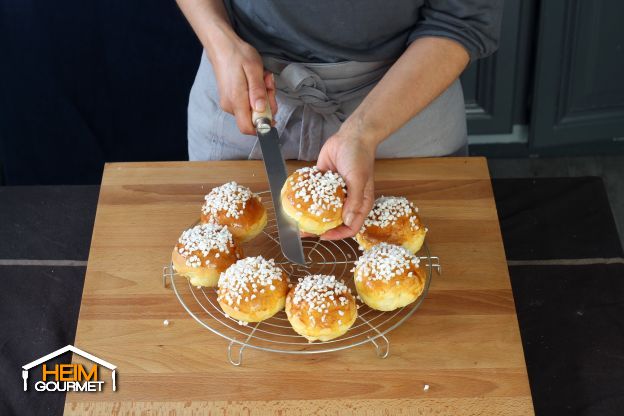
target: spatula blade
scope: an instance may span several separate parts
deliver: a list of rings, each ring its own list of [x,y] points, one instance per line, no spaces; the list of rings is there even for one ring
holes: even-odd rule
[[[278,232],[281,249],[285,257],[292,262],[302,265],[306,264],[300,235],[298,227],[295,221],[286,216],[282,208],[280,194],[287,177],[286,165],[279,146],[279,137],[276,129],[273,127],[267,132],[263,133],[258,130],[257,135],[263,155],[264,163],[268,178],[278,228]]]

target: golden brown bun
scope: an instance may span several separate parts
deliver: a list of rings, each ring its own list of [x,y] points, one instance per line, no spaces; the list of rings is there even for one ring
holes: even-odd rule
[[[320,275],[309,275],[299,281],[296,287],[291,289],[286,299],[286,314],[294,330],[311,342],[318,340],[327,341],[345,334],[355,321],[357,317],[357,306],[355,300],[350,291],[342,281],[338,281],[334,276]]]
[[[321,172],[315,167],[309,168],[300,168],[288,177],[281,191],[281,200],[283,209],[286,214],[298,223],[299,229],[304,232],[319,235],[342,224],[342,209],[346,193],[345,183],[341,176],[331,171]]]
[[[375,245],[384,242],[391,244],[401,245],[413,253],[418,252],[423,245],[427,229],[423,226],[417,213],[418,209],[409,201],[403,197],[381,197],[376,200],[374,205],[359,233],[355,237],[360,246],[366,251]]]
[[[227,226],[234,238],[242,242],[250,241],[263,230],[267,223],[267,214],[266,209],[258,195],[254,194],[246,187],[239,185],[235,182],[230,182],[212,189],[210,193],[205,196],[205,202],[203,205],[200,220],[203,223],[214,223]]]
[[[260,256],[241,259],[230,267],[221,275],[218,285],[218,295],[217,299],[224,312],[234,319],[244,322],[258,322],[269,318],[284,308],[286,295],[289,289],[288,279],[280,268],[276,266],[274,260],[266,260]]]
[[[227,228],[216,224],[200,224],[183,232],[172,252],[172,262],[174,270],[180,275],[187,277],[192,285],[196,286],[215,287],[221,273],[238,260],[242,255],[242,251],[236,244]]]
[[[354,275],[356,289],[363,302],[373,309],[384,311],[391,311],[405,306],[415,301],[423,292],[426,279],[426,271],[420,267],[419,259],[408,250],[401,246],[380,243],[367,251],[357,260]]]

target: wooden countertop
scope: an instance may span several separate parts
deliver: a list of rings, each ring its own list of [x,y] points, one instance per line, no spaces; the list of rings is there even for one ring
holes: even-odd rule
[[[481,158],[441,158],[433,159],[401,159],[376,162],[376,194],[408,196],[419,207],[422,218],[429,228],[428,243],[432,254],[440,257],[444,275],[434,277],[429,294],[417,312],[389,335],[392,354],[386,359],[378,359],[369,344],[336,353],[308,356],[293,356],[246,349],[243,367],[233,367],[226,359],[227,341],[200,327],[182,308],[172,291],[162,286],[162,267],[169,261],[171,248],[180,233],[197,219],[204,194],[213,187],[233,179],[257,191],[267,189],[264,167],[260,161],[143,163],[114,163],[105,166],[86,276],[75,345],[117,366],[117,392],[111,392],[110,385],[101,393],[68,393],[65,414],[124,414],[128,412],[158,414],[268,414],[370,414],[529,415],[533,410],[521,341],[486,161]],[[298,168],[304,163],[294,162],[288,168]],[[110,373],[104,372],[104,379],[110,381]]]

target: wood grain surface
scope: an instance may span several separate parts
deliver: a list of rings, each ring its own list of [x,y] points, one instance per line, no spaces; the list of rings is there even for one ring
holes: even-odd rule
[[[183,309],[170,289],[162,287],[161,272],[180,233],[197,219],[204,194],[213,187],[233,179],[258,191],[268,189],[262,161],[214,162],[118,163],[106,165],[100,194],[84,288],[75,345],[118,366],[118,391],[67,394],[65,414],[169,414],[259,414],[306,415],[311,414],[525,415],[534,414],[503,246],[486,161],[481,158],[439,158],[378,161],[376,167],[376,195],[403,195],[415,202],[429,231],[427,238],[432,254],[441,257],[443,276],[434,276],[431,289],[421,308],[400,327],[390,333],[391,356],[379,360],[369,344],[336,353],[298,357],[246,349],[243,366],[234,368],[226,359],[227,341],[200,327]],[[301,166],[303,162],[288,163],[290,170]]]

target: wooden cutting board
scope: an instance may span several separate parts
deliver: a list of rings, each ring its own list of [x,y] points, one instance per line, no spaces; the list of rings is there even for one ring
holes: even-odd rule
[[[203,197],[212,187],[234,180],[258,191],[268,189],[263,166],[259,161],[144,163],[114,163],[105,166],[83,294],[75,345],[117,366],[117,392],[68,393],[65,414],[267,414],[343,414],[527,415],[533,413],[525,363],[501,236],[486,161],[482,158],[439,158],[377,161],[376,169],[376,194],[403,195],[414,201],[430,231],[427,238],[432,255],[439,256],[444,274],[434,277],[429,294],[418,311],[390,335],[391,353],[387,359],[378,359],[370,344],[335,353],[310,356],[290,356],[246,349],[242,367],[233,367],[226,359],[227,342],[203,328],[183,310],[172,291],[162,286],[162,268],[169,260],[171,249],[179,234],[197,219]],[[302,162],[289,163],[289,170],[302,166]]]

